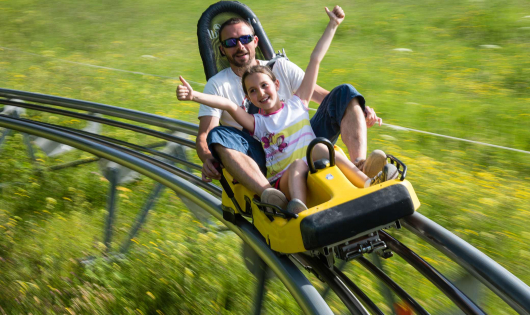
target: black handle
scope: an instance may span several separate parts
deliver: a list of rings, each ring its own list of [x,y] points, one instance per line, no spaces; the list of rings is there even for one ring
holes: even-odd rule
[[[390,158],[392,164],[396,163],[398,171],[401,173],[401,177],[400,180],[403,181],[406,177],[407,170],[407,166],[405,164],[395,157],[393,155],[387,154],[387,157]],[[404,169],[401,171],[399,171],[399,167],[401,166]]]
[[[312,140],[307,149],[307,153],[306,157],[309,168],[311,173],[316,173],[316,169],[313,162],[312,155],[312,151],[315,146],[320,143],[325,144],[329,150],[329,154],[330,166],[334,166],[335,164],[335,154],[334,145],[327,139],[323,137],[319,137]]]

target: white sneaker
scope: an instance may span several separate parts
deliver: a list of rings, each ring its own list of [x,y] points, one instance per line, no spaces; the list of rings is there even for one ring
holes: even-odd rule
[[[375,177],[383,168],[387,163],[387,157],[385,153],[381,150],[374,150],[367,158],[366,160],[360,160],[359,162],[355,163],[358,168],[365,174],[370,178]]]
[[[281,191],[274,188],[268,188],[263,191],[260,198],[261,202],[271,204],[279,207],[282,209],[286,209],[288,202],[287,198],[285,196]],[[272,212],[272,209],[267,208],[268,211]]]
[[[372,186],[386,181],[395,179],[399,176],[399,172],[396,166],[392,164],[387,163],[383,168],[383,170],[376,175],[376,176],[372,178],[369,186]]]
[[[308,209],[306,205],[300,200],[295,198],[290,201],[287,206],[287,211],[293,213],[293,214],[297,214],[303,211]]]

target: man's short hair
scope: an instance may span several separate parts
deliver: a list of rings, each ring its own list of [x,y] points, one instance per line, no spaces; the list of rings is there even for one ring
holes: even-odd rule
[[[219,38],[220,42],[222,40],[221,37],[222,30],[227,26],[232,25],[243,23],[247,25],[251,31],[253,33],[249,35],[254,35],[254,29],[250,23],[246,20],[242,18],[234,17],[235,18],[231,18],[223,23],[220,27],[219,31]]]

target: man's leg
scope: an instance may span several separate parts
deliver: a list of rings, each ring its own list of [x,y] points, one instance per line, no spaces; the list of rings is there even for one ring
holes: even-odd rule
[[[375,151],[366,159],[367,149],[367,128],[364,113],[365,101],[363,96],[352,86],[348,84],[343,84],[332,90],[323,100],[316,113],[311,120],[311,124],[317,137],[324,137],[335,143],[341,133],[342,139],[348,149],[351,161],[362,171],[369,177],[373,177],[380,171],[386,162],[386,155],[380,150]]]
[[[353,98],[348,104],[340,125],[340,131],[342,136],[342,140],[348,149],[350,159],[354,164],[366,158],[367,150],[367,129],[363,110],[359,103],[358,98]]]
[[[284,209],[287,207],[287,200],[284,194],[280,191],[272,187],[264,175],[266,173],[265,160],[265,155],[260,142],[253,138],[247,133],[231,127],[221,127],[213,128],[208,135],[207,140],[210,150],[216,159],[220,160],[223,165],[232,176],[241,184],[249,189],[254,193],[260,196],[262,202],[272,204]]]
[[[367,136],[366,123],[364,117],[364,107],[365,101],[363,96],[352,86],[348,84],[343,84],[333,89],[324,99],[320,105],[316,113],[311,120],[311,125],[317,137],[324,137],[335,143],[341,133],[342,139],[348,149],[351,161],[354,162],[358,159],[365,159],[367,150]]]
[[[271,187],[271,186],[266,178],[262,173],[259,166],[257,164],[251,157],[241,152],[223,147],[219,144],[214,144],[212,147],[223,165],[232,176],[241,184],[260,196],[264,190]]]
[[[374,150],[367,158],[367,126],[365,118],[365,114],[359,103],[358,98],[353,98],[348,104],[340,125],[342,140],[345,144],[347,146],[351,161],[362,171],[369,177],[372,178],[380,172],[387,163],[386,154],[380,150]]]
[[[219,126],[211,130],[207,137],[208,146],[214,157],[221,162],[230,174],[240,183],[252,191],[260,196],[264,190],[271,187],[267,179],[264,175],[266,172],[264,152],[262,148],[261,143],[245,132],[232,127]]]

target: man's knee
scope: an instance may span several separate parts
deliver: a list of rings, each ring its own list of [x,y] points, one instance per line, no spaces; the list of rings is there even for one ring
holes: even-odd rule
[[[341,93],[345,93],[358,94],[357,90],[350,84],[340,84],[342,85],[338,85],[334,90],[336,90]]]
[[[213,129],[208,133],[207,140],[208,146],[213,155],[217,159],[221,159],[228,154],[232,154],[232,151],[243,154],[247,154],[249,150],[249,143],[245,136],[240,133],[242,132],[234,128],[230,127],[219,126]]]
[[[351,99],[348,103],[348,108],[352,108],[356,106],[360,108],[362,112],[363,109],[360,101],[364,101],[364,100],[357,90],[350,84],[342,84],[337,87],[338,88],[341,95],[350,95]]]
[[[247,155],[239,151],[228,148],[218,143],[212,143],[210,146],[211,151],[215,152],[215,154],[221,161],[225,161],[236,157],[242,155]]]
[[[232,149],[227,148],[222,145],[218,143],[212,143],[209,147],[215,159],[221,163],[221,164],[230,168],[230,165],[235,162],[241,161],[242,156],[246,154]]]
[[[364,107],[365,101],[363,96],[350,84],[342,84],[333,89],[332,91],[335,101],[331,103],[336,106],[341,107],[347,104],[348,108],[349,107],[359,106],[364,112]],[[340,112],[340,107],[336,109]]]

